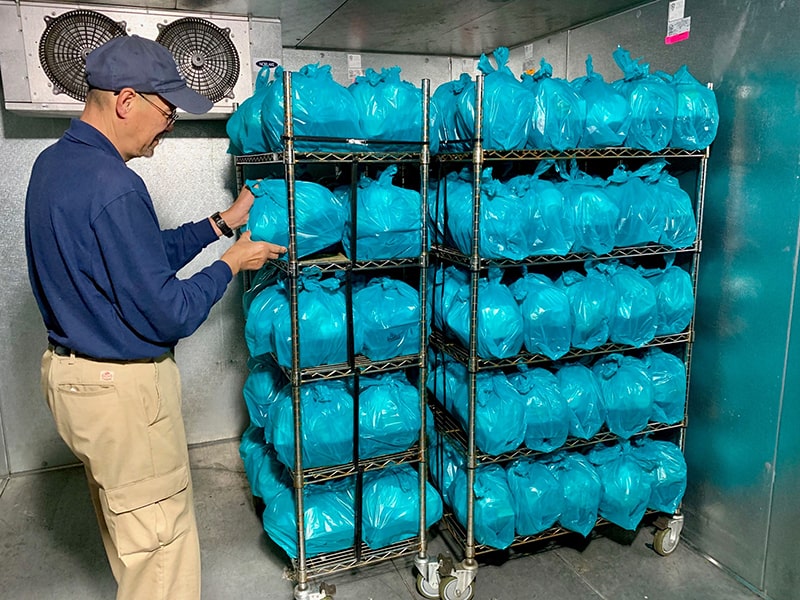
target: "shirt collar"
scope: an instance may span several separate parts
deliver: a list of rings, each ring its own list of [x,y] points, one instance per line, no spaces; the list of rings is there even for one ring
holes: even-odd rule
[[[115,156],[124,162],[122,157],[116,148],[107,137],[93,126],[77,118],[72,118],[70,122],[70,126],[65,133],[64,136],[72,141],[85,144],[96,148],[108,154]]]

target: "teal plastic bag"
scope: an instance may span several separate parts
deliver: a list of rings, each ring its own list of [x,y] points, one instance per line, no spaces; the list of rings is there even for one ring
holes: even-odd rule
[[[543,463],[528,457],[522,457],[509,463],[506,468],[507,480],[514,507],[516,533],[521,536],[534,535],[552,527],[560,516],[563,504],[563,494],[561,486],[551,470]]]
[[[578,147],[586,125],[586,101],[566,80],[552,77],[552,67],[543,57],[540,62],[540,69],[532,75],[522,74],[522,83],[532,94],[534,99],[533,108],[530,114],[530,128],[526,147],[533,149],[550,149],[561,151]]]
[[[248,360],[249,373],[243,387],[243,395],[251,423],[259,427],[268,427],[271,407],[281,390],[288,382],[285,376],[271,356],[265,356],[257,360]]]
[[[397,165],[391,165],[380,173],[376,181],[363,175],[357,186],[356,260],[391,259],[410,258],[419,256],[422,250],[422,201],[419,191],[395,186],[393,180],[397,172]],[[345,226],[340,232],[346,257],[352,258],[351,237],[351,212],[349,202],[345,202]]]
[[[480,209],[480,242],[478,250],[480,256],[484,258],[504,258],[514,260],[520,260],[528,256],[530,245],[528,241],[529,223],[529,211],[520,214],[520,198],[506,185],[492,176],[492,167],[484,169],[481,176]],[[446,224],[449,238],[462,253],[468,255],[472,254],[474,226],[473,221],[474,204],[471,186],[456,189],[457,193],[449,194],[446,209]]]
[[[653,411],[653,390],[650,378],[642,361],[632,356],[624,356],[620,354],[610,354],[598,360],[593,367],[593,371],[600,385],[603,394],[604,420],[609,430],[620,438],[627,439],[646,428]]]
[[[575,79],[570,83],[586,103],[586,117],[585,126],[580,139],[580,148],[590,148],[618,147],[623,145],[630,126],[630,109],[627,99],[609,83],[605,82],[602,75],[594,71],[591,54],[586,59],[586,76]]]
[[[355,100],[359,115],[359,122],[364,135],[371,140],[378,140],[421,143],[423,135],[422,130],[422,91],[409,82],[401,80],[401,70],[399,66],[384,68],[379,73],[369,67],[363,75],[356,77],[355,81],[347,88]],[[406,148],[402,145],[388,144],[370,144],[370,150],[379,151],[391,151]]]
[[[354,432],[353,427],[353,398],[347,383],[342,380],[308,382],[300,387],[302,450],[303,468],[315,468],[343,464],[352,461]],[[291,385],[287,385],[273,404],[271,413],[272,433],[271,438],[279,461],[290,468],[294,468],[295,453],[294,420],[292,401]]]
[[[640,347],[650,342],[656,336],[658,319],[657,304],[657,293],[653,285],[636,270],[615,260],[597,263],[594,267],[605,274],[613,289],[614,298],[609,327],[609,339],[615,343]]]
[[[525,407],[525,419],[526,425],[524,442],[526,447],[534,451],[550,452],[560,448],[566,441],[569,429],[569,411],[566,401],[560,393],[557,378],[548,370],[541,368],[528,369],[527,365],[518,365],[519,372],[509,374],[509,380],[523,400]]]
[[[685,493],[687,485],[687,465],[679,446],[668,441],[658,441],[644,438],[634,442],[634,451],[638,454],[639,459],[651,463],[654,478],[652,485],[648,508],[670,514],[674,514],[678,509]]]
[[[673,264],[674,255],[670,255],[667,259],[667,266],[663,269],[645,269],[639,267],[641,273],[652,284],[656,291],[658,321],[656,334],[660,336],[682,333],[689,325],[694,313],[694,289],[691,275],[683,269]]]
[[[347,214],[343,201],[322,185],[312,182],[297,180],[295,184],[295,208],[296,250],[298,259],[326,249],[339,243],[346,222]],[[282,179],[264,179],[262,180],[249,180],[245,183],[255,196],[254,204],[250,211],[247,226],[254,241],[266,241],[289,247],[288,203],[286,182]]]
[[[306,485],[304,489],[304,530],[302,534],[305,541],[306,555],[311,557],[352,547],[355,540],[355,482],[353,477],[324,483]],[[264,530],[293,560],[298,557],[297,539],[296,502],[294,489],[290,487],[282,490],[267,503],[262,518]]]
[[[260,69],[256,79],[254,93],[242,102],[226,123],[226,132],[230,140],[229,154],[238,155],[256,153],[263,153],[268,151],[267,143],[262,130],[262,120],[261,113],[263,99],[269,85],[273,83],[270,79],[270,65],[265,65]]]
[[[359,457],[364,458],[371,458],[405,451],[419,440],[421,425],[420,401],[417,387],[411,385],[403,371],[383,373],[373,377],[362,376],[359,380],[360,387],[359,406]]]
[[[382,548],[418,535],[420,522],[420,507],[419,476],[416,470],[408,464],[390,466],[380,470],[364,473],[362,526],[364,543],[372,549]],[[428,529],[442,519],[443,506],[441,497],[431,484],[426,482],[425,487],[426,510],[425,521]]]
[[[640,523],[648,507],[653,481],[652,465],[633,448],[628,441],[610,446],[600,445],[593,447],[586,457],[595,467],[601,483],[601,496],[598,511],[602,517],[624,529],[633,531]]]
[[[596,269],[587,268],[586,275],[573,271],[565,271],[556,282],[557,286],[563,289],[569,299],[572,318],[572,347],[589,350],[605,344],[608,340],[611,314],[614,306],[614,290],[607,277]]]
[[[534,99],[526,88],[516,77],[507,65],[509,50],[504,47],[499,47],[494,50],[493,54],[497,67],[493,67],[488,57],[483,53],[478,62],[478,68],[484,75],[483,116],[482,130],[483,148],[503,151],[523,149],[529,136],[530,118],[534,103]],[[475,83],[471,81],[459,97],[456,118],[456,125],[460,139],[471,140],[475,135]]]
[[[643,355],[642,360],[653,387],[653,411],[651,421],[672,425],[680,422],[684,419],[687,394],[687,381],[686,366],[683,360],[672,354],[665,352],[659,348],[655,347],[647,350]]]
[[[512,197],[518,197],[517,218],[525,233],[526,247],[525,256],[555,255],[562,256],[570,252],[575,242],[575,216],[570,205],[564,197],[559,187],[550,181],[540,178],[555,162],[547,160],[539,162],[533,175],[523,175],[514,177],[505,184]]]
[[[558,184],[560,190],[573,211],[575,232],[575,241],[572,248],[572,252],[589,252],[595,255],[602,255],[611,251],[616,244],[616,232],[620,213],[618,208],[606,191],[607,181],[599,177],[594,177],[577,169],[577,163],[574,159],[570,162],[569,173],[565,164],[560,161],[556,163],[558,172],[565,181]]]
[[[579,363],[568,363],[560,366],[556,372],[560,392],[566,401],[569,412],[569,435],[581,439],[588,440],[595,436],[602,427],[605,410],[603,404],[602,392],[598,382],[591,369]]]
[[[648,164],[633,172],[629,171],[625,165],[618,165],[609,179],[608,194],[619,210],[619,216],[615,233],[615,246],[620,247],[638,246],[658,242],[664,233],[666,216],[658,188],[647,181],[647,178],[661,171],[662,165],[666,164],[664,160]]]
[[[665,170],[653,176],[650,181],[655,190],[657,196],[661,202],[665,220],[664,226],[658,242],[670,248],[685,248],[693,245],[697,237],[697,223],[691,199],[687,193],[681,188],[676,178]]]
[[[502,271],[498,268],[491,268],[486,278],[481,278],[478,283],[477,352],[480,357],[488,359],[495,358],[508,358],[520,353],[523,341],[523,327],[520,309],[512,293],[506,285],[502,283]],[[466,283],[457,289],[444,316],[447,331],[452,332],[464,347],[469,347],[470,323],[470,286]]]
[[[461,198],[471,198],[472,190],[472,176],[468,168],[464,168],[459,172],[455,171],[448,173],[442,180],[430,182],[428,199],[429,227],[429,243],[434,244],[445,244],[454,245],[447,229],[448,203],[452,197]]]
[[[255,477],[253,484],[253,491],[255,496],[261,498],[265,504],[271,502],[273,498],[283,490],[292,487],[292,482],[289,473],[284,465],[278,461],[274,451],[269,447],[267,447]]]
[[[261,290],[250,303],[245,324],[245,340],[251,357],[261,357],[267,354],[276,352],[273,333],[274,324],[278,318],[284,318],[288,313],[288,295],[284,288],[284,280],[279,279],[268,287]]]
[[[355,100],[348,90],[333,79],[330,65],[307,64],[291,75],[293,100],[292,104],[294,135],[336,138],[341,140],[296,140],[295,149],[301,151],[341,151],[348,152],[362,147],[348,143],[349,138],[363,139],[364,135],[359,122],[359,113]],[[262,103],[262,128],[270,150],[276,153],[284,149],[282,137],[284,133],[284,102],[283,69],[279,66],[275,72],[275,82],[267,88]]]
[[[476,379],[475,420],[475,444],[480,451],[493,456],[517,449],[523,442],[526,432],[526,416],[524,400],[502,370],[494,369],[478,372]],[[444,354],[436,357],[429,365],[427,387],[446,410],[455,416],[457,420],[466,431],[469,427],[468,392],[468,375],[466,367]]]
[[[572,337],[572,318],[569,299],[566,292],[545,275],[529,272],[509,286],[520,307],[523,326],[523,344],[527,351],[533,354],[540,354],[554,360],[563,357],[569,350]]]
[[[484,464],[477,467],[473,486],[474,500],[474,535],[476,542],[498,549],[505,549],[513,543],[515,532],[515,514],[512,494],[508,486],[505,470],[498,464]],[[451,493],[453,500],[453,508],[457,519],[465,528],[467,520],[467,480],[465,470],[459,470],[451,487]]]
[[[298,292],[299,364],[301,368],[346,362],[348,356],[347,303],[340,278],[334,277],[322,278],[319,269],[304,269],[298,280]],[[288,298],[288,290],[284,290],[286,302],[280,312],[276,314],[273,324],[273,336],[277,361],[280,366],[292,368],[292,330]],[[359,332],[354,331],[354,353],[360,353],[362,344]]]
[[[256,494],[256,484],[257,476],[267,449],[264,439],[264,429],[253,424],[250,424],[242,435],[239,446],[239,454],[244,466],[245,474],[250,486],[251,493]]]
[[[623,78],[613,83],[614,88],[627,97],[631,112],[631,123],[625,143],[627,147],[643,149],[652,152],[658,152],[667,147],[672,139],[677,100],[674,88],[660,77],[649,72],[649,64],[632,59],[628,51],[618,46],[613,55],[615,61],[623,73]]]
[[[675,122],[671,142],[671,146],[688,150],[701,150],[707,148],[715,139],[719,123],[719,111],[715,95],[713,91],[695,79],[689,72],[687,65],[682,65],[672,79],[672,85],[675,89],[677,98]]]
[[[465,461],[463,454],[459,451],[447,436],[441,436],[437,435],[431,443],[429,440],[428,464],[432,479],[438,487],[445,502],[449,505],[453,505],[452,492],[452,485],[458,471],[464,467]]]
[[[597,521],[599,505],[601,496],[601,484],[600,479],[593,465],[582,455],[576,452],[562,452],[545,457],[544,462],[554,475],[560,486],[562,493],[561,511],[558,520],[558,524],[565,529],[576,532],[586,537],[594,527]]]
[[[474,93],[474,87],[470,87],[472,79],[468,73],[461,73],[459,79],[443,83],[437,87],[431,97],[430,103],[432,107],[431,114],[430,132],[431,138],[436,140],[437,144],[431,143],[431,150],[432,154],[437,149],[442,152],[462,152],[468,147],[468,143],[461,138],[457,126],[457,119],[459,100],[464,93]]]
[[[418,354],[420,350],[420,317],[419,294],[414,288],[400,280],[383,277],[375,277],[364,287],[353,294],[354,327],[362,341],[361,352],[371,360],[387,360],[398,356]]]

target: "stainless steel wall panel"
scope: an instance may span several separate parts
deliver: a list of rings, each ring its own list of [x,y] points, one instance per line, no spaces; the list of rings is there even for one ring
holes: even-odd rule
[[[9,473],[9,468],[4,434],[3,429],[2,415],[0,413],[0,478],[7,476]]]
[[[611,82],[622,76],[611,55],[618,44],[650,63],[651,69],[673,72],[684,63],[697,79],[714,83],[720,107],[720,129],[709,160],[693,361],[686,446],[689,484],[683,507],[686,517],[685,538],[775,600],[795,599],[799,582],[800,551],[793,537],[800,493],[800,384],[797,305],[798,239],[800,216],[797,140],[800,136],[797,108],[800,45],[774,42],[793,39],[800,16],[799,3],[687,0],[685,14],[692,17],[690,39],[674,45],[664,44],[668,1],[662,0],[568,32],[567,78],[583,76],[585,56],[591,52],[595,69]],[[534,49],[561,47],[560,35],[534,42]],[[524,47],[515,48],[514,57],[524,56]]]
[[[371,67],[379,72],[383,68],[401,66],[401,78],[412,83],[418,87],[423,78],[430,78],[432,91],[439,85],[453,78],[451,61],[460,65],[461,58],[452,59],[448,57],[434,56],[365,53],[359,55],[362,72]],[[295,71],[310,63],[317,63],[331,65],[331,70],[334,80],[347,87],[352,82],[348,66],[348,53],[325,51],[312,51],[283,48],[283,60],[284,68]],[[460,69],[454,76],[457,77],[461,73]]]
[[[19,117],[2,109],[0,121],[0,152],[3,176],[0,180],[0,192],[3,198],[0,228],[4,260],[0,264],[4,284],[0,292],[4,309],[0,318],[0,338],[8,350],[0,355],[0,406],[10,473],[72,463],[76,461],[57,435],[39,387],[39,362],[46,343],[46,334],[28,284],[23,233],[24,196],[31,166],[37,154],[61,135],[68,125],[67,120]],[[246,374],[247,353],[244,344],[240,285],[234,281],[223,299],[212,311],[208,320],[193,337],[178,344],[177,359],[183,374],[184,410],[188,440],[193,443],[236,437],[244,428],[247,416],[240,390]],[[187,220],[200,220],[231,203],[234,183],[232,161],[226,153],[228,143],[223,122],[179,122],[174,133],[166,138],[152,159],[136,159],[128,164],[146,180],[163,227],[173,227]],[[212,245],[180,274],[186,276],[220,256],[229,242],[225,240]]]
[[[540,62],[543,57],[553,68],[552,77],[565,78],[567,69],[568,49],[568,43],[569,37],[568,32],[563,32],[513,48],[509,52],[509,67],[518,77],[525,71],[530,69],[539,70]],[[530,45],[530,49],[525,48]],[[529,52],[530,57],[526,56]]]
[[[720,82],[737,65],[731,63],[751,14],[753,3],[740,0],[729,2],[686,0],[685,14],[692,17],[690,38],[682,42],[670,45],[664,43],[668,12],[668,1],[662,0],[587,25],[571,32],[569,40],[568,78],[572,79],[585,75],[585,61],[587,54],[592,54],[594,69],[611,82],[623,76],[611,55],[618,44],[628,50],[634,58],[643,57],[650,65],[651,73],[660,70],[673,74],[682,64],[687,64],[695,77],[704,82]]]

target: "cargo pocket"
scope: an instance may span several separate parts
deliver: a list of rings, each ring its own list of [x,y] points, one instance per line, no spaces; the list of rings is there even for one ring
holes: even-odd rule
[[[189,489],[189,471],[185,465],[172,472],[110,489],[100,489],[100,497],[109,531],[120,557],[136,553],[156,551],[159,547],[167,545],[186,532],[193,526],[193,514]]]

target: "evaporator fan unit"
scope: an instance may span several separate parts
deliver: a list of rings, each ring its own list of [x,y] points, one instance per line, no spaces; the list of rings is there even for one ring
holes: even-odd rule
[[[53,85],[54,94],[64,93],[77,100],[84,101],[89,90],[85,78],[85,66],[86,56],[93,50],[113,38],[127,35],[125,22],[119,23],[100,13],[83,9],[66,12],[56,17],[45,16],[46,27],[39,43],[39,57],[41,66]]]
[[[224,98],[234,98],[233,90],[240,73],[240,63],[237,51],[230,37],[230,30],[221,28],[204,19],[193,17],[185,17],[164,25],[159,24],[159,33],[156,40],[170,50],[187,85],[197,92],[216,102]]]

